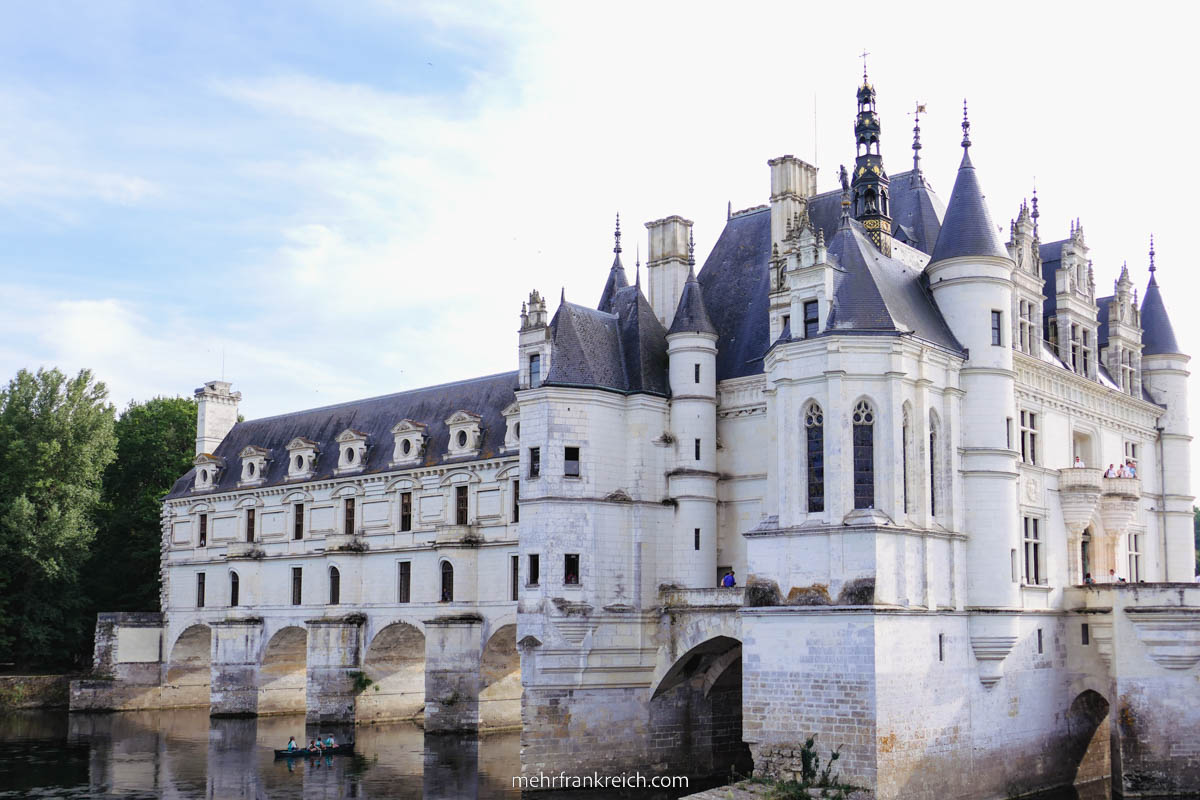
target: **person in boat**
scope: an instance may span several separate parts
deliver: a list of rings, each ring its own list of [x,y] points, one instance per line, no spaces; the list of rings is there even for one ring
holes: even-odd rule
[[[324,749],[336,749],[338,745],[336,743],[333,734],[328,734],[324,742]]]
[[[287,745],[286,749],[289,751],[294,751],[298,749],[294,736],[290,736]]]
[[[320,752],[321,748],[317,741],[314,739],[309,742],[308,750],[311,752]]]

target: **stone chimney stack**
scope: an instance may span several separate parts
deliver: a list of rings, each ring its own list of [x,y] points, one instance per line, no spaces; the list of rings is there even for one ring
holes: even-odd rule
[[[194,391],[198,404],[196,450],[197,455],[204,453],[213,454],[221,442],[238,421],[238,407],[241,397],[240,392],[230,392],[231,383],[224,381],[210,381]]]
[[[773,244],[782,242],[786,236],[788,222],[795,219],[797,215],[803,216],[807,208],[808,199],[816,194],[817,168],[791,155],[786,155],[767,161],[771,171],[771,194],[770,198],[771,218],[771,239]]]
[[[647,265],[649,292],[648,299],[655,314],[665,329],[670,329],[689,271],[688,258],[689,254],[688,245],[691,234],[693,222],[676,215],[646,223],[649,237],[649,247]]]

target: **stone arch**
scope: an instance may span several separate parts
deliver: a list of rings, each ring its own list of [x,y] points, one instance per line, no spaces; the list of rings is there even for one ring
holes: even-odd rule
[[[1111,781],[1112,765],[1113,733],[1110,722],[1110,704],[1102,694],[1092,689],[1084,689],[1072,702],[1065,716],[1066,732],[1062,761],[1072,772],[1070,783],[1077,787]]]
[[[258,710],[260,715],[294,713],[303,713],[306,709],[307,661],[307,643],[308,635],[306,629],[296,626],[286,626],[276,631],[267,642],[263,652],[259,670]]]
[[[182,631],[175,641],[170,651],[162,693],[164,707],[209,706],[210,700],[212,646],[212,632],[209,626],[202,624],[194,624]]]
[[[494,728],[519,726],[521,722],[521,704],[522,692],[520,655],[516,643],[517,625],[510,623],[498,627],[488,639],[483,649],[481,659],[479,710],[481,728]]]
[[[423,719],[425,704],[425,634],[413,624],[398,621],[381,628],[372,638],[365,652],[363,672],[371,682],[359,695],[356,707],[357,721],[392,719]]]
[[[690,648],[676,659],[653,689],[649,704],[650,723],[657,746],[663,750],[661,756],[672,768],[712,774],[736,769],[747,772],[752,765],[749,750],[742,737],[742,642],[738,639],[718,634]]]

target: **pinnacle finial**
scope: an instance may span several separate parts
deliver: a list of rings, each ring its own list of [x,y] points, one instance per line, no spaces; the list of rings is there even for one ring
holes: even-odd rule
[[[967,100],[964,97],[963,110],[963,120],[962,125],[963,133],[962,148],[968,148],[972,145],[969,136],[970,124],[968,114]]]
[[[1149,270],[1152,274],[1156,271],[1155,258],[1155,251],[1153,233],[1150,237],[1149,262]]]
[[[619,255],[622,251],[620,242],[621,236],[619,211],[616,215],[616,224],[614,234],[615,242],[614,253]]]
[[[920,129],[919,118],[921,113],[925,113],[926,109],[925,105],[918,101],[915,105],[914,117],[913,140],[912,148],[914,153],[913,159],[914,171],[920,172],[920,157],[919,152],[922,148],[920,137]]]
[[[694,267],[695,263],[694,252],[694,237],[690,230],[689,231],[688,260],[689,269],[690,268]]]
[[[560,299],[560,304],[565,304],[566,300],[565,299],[565,286],[563,286],[561,290]]]

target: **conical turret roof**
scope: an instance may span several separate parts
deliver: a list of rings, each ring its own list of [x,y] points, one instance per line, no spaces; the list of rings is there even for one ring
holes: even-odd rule
[[[984,256],[1007,257],[1007,252],[1000,244],[996,230],[987,208],[977,174],[969,155],[970,140],[968,135],[969,123],[966,119],[964,109],[964,153],[937,241],[932,254],[931,262],[963,256]]]
[[[1151,277],[1142,302],[1141,315],[1143,355],[1172,354],[1181,352],[1152,267]]]
[[[689,274],[681,295],[668,335],[683,333],[703,333],[716,335],[717,331],[710,319],[705,306],[700,285],[694,273],[694,269],[689,269]]]

